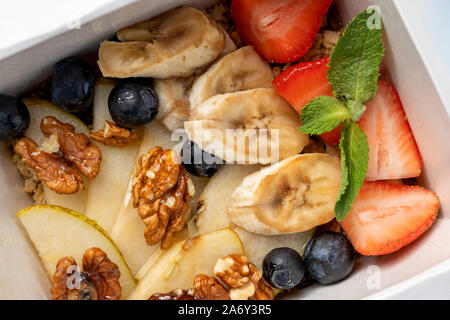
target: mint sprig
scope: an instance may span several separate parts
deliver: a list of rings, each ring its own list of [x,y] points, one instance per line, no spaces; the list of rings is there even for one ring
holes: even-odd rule
[[[384,48],[382,44],[382,28],[369,28],[369,23],[373,14],[378,14],[369,10],[365,10],[352,20],[342,35],[330,56],[330,65],[327,75],[330,84],[336,97],[341,100],[346,99],[350,99],[364,104],[370,101],[375,97],[379,75],[379,68],[384,52]]]
[[[337,99],[327,96],[321,96],[309,102],[308,108],[304,108],[301,113],[301,119],[303,126],[299,128],[300,132],[311,134],[321,134],[332,130],[338,126],[344,121],[352,118],[352,116],[348,108]]]
[[[335,205],[335,214],[338,221],[342,221],[350,210],[359,190],[362,185],[367,172],[369,147],[367,142],[367,138],[365,134],[356,122],[350,121],[346,121],[343,125],[339,147],[341,151],[341,165],[342,169],[341,178],[341,184],[336,204]]]
[[[369,22],[373,20],[373,15],[379,13],[367,10],[355,17],[349,24],[330,56],[330,62],[327,77],[335,97],[322,96],[310,101],[302,110],[301,115],[302,127],[298,128],[302,132],[310,134],[320,134],[330,131],[343,124],[339,146],[341,153],[341,184],[335,207],[335,214],[338,221],[342,221],[350,210],[359,190],[363,184],[367,172],[369,148],[366,136],[357,123],[363,115],[366,109],[365,104],[375,97],[379,75],[379,70],[384,51],[381,28],[371,28]]]

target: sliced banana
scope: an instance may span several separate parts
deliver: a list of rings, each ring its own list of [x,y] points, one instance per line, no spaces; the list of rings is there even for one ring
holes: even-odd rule
[[[103,76],[120,78],[135,77],[150,77],[164,79],[174,77],[186,77],[192,75],[196,69],[211,62],[218,57],[225,47],[225,36],[223,31],[204,13],[192,7],[183,6],[168,11],[149,20],[137,23],[117,32],[118,39],[122,42],[103,41],[100,47],[98,64]]]
[[[273,73],[269,64],[265,61],[256,53],[252,47],[248,46],[239,49],[225,56],[209,68],[207,72],[197,78],[193,85],[189,98],[191,109],[215,95],[258,88],[272,88]]]
[[[223,31],[225,38],[225,42],[224,47],[222,51],[219,55],[218,58],[220,58],[229,54],[237,50],[236,44],[234,42],[226,30],[224,29],[219,25],[216,26]]]
[[[189,96],[189,91],[191,90],[194,79],[194,77],[175,77],[177,78],[165,79],[154,79],[154,89],[158,96],[159,102],[159,110],[156,119],[168,129],[173,131],[179,128],[183,128],[184,121],[188,120],[190,107]],[[225,35],[225,45],[222,51],[216,60],[236,50],[236,46],[227,32],[217,25]],[[202,73],[207,69],[208,65],[207,65],[195,71],[195,74]]]
[[[172,131],[179,128],[183,128],[184,121],[188,120],[189,114],[189,106],[188,93],[192,85],[193,80],[191,76],[190,78],[155,79],[153,85],[155,91],[158,97],[159,103],[159,110],[156,119],[167,128]]]
[[[249,164],[263,164],[274,163],[291,156],[300,153],[309,142],[309,137],[299,132],[300,121],[298,115],[290,105],[271,88],[261,88],[218,95],[212,97],[191,110],[190,120],[183,123],[190,140],[198,144],[201,148],[230,163]]]
[[[294,156],[269,167],[265,168],[246,177],[241,184],[232,194],[227,210],[228,216],[232,222],[248,231],[259,234],[270,235],[287,234],[306,231],[330,221],[334,218],[334,206],[340,185],[341,164],[338,158],[330,155],[316,153],[318,154],[305,154]]]

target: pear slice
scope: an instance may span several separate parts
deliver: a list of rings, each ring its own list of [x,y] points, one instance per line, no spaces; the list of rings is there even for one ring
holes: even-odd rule
[[[152,246],[147,246],[144,236],[145,226],[137,211],[137,209],[133,207],[131,190],[134,176],[137,172],[137,167],[135,167],[127,185],[128,187],[118,214],[111,233],[112,237],[124,254],[127,261],[135,275],[157,248],[159,248],[159,244]],[[172,139],[172,133],[157,121],[153,121],[145,127],[144,137],[139,149],[137,158],[157,146],[167,149],[171,149],[176,150],[179,141]],[[195,202],[208,181],[205,179],[190,176],[195,188],[195,194],[191,201],[192,206]]]
[[[129,179],[134,167],[140,143],[124,147],[120,147],[109,146],[99,143],[94,143],[102,150],[102,160],[99,174],[89,183],[88,198],[85,213],[87,217],[94,220],[108,232],[111,232],[112,228],[126,192]],[[116,83],[105,80],[101,80],[96,84],[93,114],[93,131],[104,128],[106,120],[113,121],[110,115],[108,105],[108,98],[111,91],[114,87]]]
[[[112,231],[111,235],[114,240],[122,251],[134,275],[159,246],[159,244],[152,246],[147,246],[144,236],[145,226],[137,211],[137,209],[133,207],[131,190],[133,177],[136,172],[133,172],[130,176],[126,185],[127,189],[125,194],[115,222]],[[157,122],[154,121],[146,126],[143,140],[139,149],[137,158],[141,155],[147,152],[156,146],[160,146],[165,149],[172,149],[176,143],[170,140],[171,134],[167,129]],[[134,165],[137,162],[133,161]]]
[[[195,217],[199,235],[202,234],[230,227],[231,223],[226,213],[226,209],[228,205],[229,198],[233,192],[241,183],[245,177],[259,170],[260,166],[258,165],[238,165],[231,164],[227,165],[224,165],[211,179],[201,195],[200,196],[196,208]]]
[[[50,278],[52,279],[58,260],[66,256],[72,256],[81,266],[82,258],[86,250],[92,247],[97,247],[103,250],[107,255],[109,259],[117,265],[121,273],[120,282],[122,289],[122,299],[127,298],[134,289],[136,284],[131,272],[118,248],[103,229],[94,222],[79,213],[61,207],[49,205],[35,205],[24,209],[18,212],[17,216],[26,229],[41,258]]]
[[[230,229],[224,229],[179,242],[174,244],[167,250],[162,253],[142,279],[138,283],[136,289],[129,298],[131,300],[147,300],[152,294],[159,293],[166,293],[176,289],[185,289],[192,288],[194,279],[198,274],[213,275],[213,269],[218,259],[231,254],[244,254],[243,248],[240,240],[237,234]]]
[[[44,117],[53,116],[62,122],[72,124],[75,128],[75,132],[85,134],[89,137],[89,129],[82,121],[72,114],[64,111],[58,107],[45,100],[36,98],[28,98],[23,100],[30,114],[30,124],[24,135],[39,144],[43,141],[44,137],[40,128],[41,121]],[[47,204],[62,206],[79,212],[85,212],[85,208],[87,197],[87,192],[89,181],[87,178],[83,177],[83,189],[73,194],[58,194],[47,187],[45,183],[43,184],[44,190],[44,198]]]

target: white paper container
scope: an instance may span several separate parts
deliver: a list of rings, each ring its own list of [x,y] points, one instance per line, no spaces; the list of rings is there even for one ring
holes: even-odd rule
[[[339,0],[338,4],[344,23],[371,4],[380,6],[384,22],[386,54],[384,64],[401,96],[410,123],[422,154],[424,163],[423,185],[438,193],[442,206],[439,217],[432,229],[414,243],[394,254],[382,257],[365,257],[358,260],[355,272],[346,280],[338,284],[329,286],[314,286],[288,297],[302,299],[423,298],[450,299],[450,235],[450,149],[448,145],[450,138],[449,114],[435,86],[418,49],[411,38],[397,7],[397,0]],[[106,7],[82,19],[81,30],[68,30],[63,26],[50,35],[43,35],[41,39],[34,39],[30,48],[26,43],[9,50],[15,53],[0,60],[0,93],[19,94],[48,76],[54,63],[67,56],[97,49],[100,41],[110,36],[116,30],[139,20],[145,19],[180,4],[188,4],[198,7],[204,7],[214,2],[206,0],[156,0],[140,1],[124,0],[114,2],[113,11]],[[45,299],[49,297],[49,282],[32,245],[15,217],[15,213],[33,202],[23,191],[23,182],[13,164],[6,146],[2,145],[0,149],[0,202],[2,210],[0,218],[0,299]]]

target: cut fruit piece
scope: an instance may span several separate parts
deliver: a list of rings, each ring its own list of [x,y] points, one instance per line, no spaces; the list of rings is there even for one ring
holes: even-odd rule
[[[200,148],[230,163],[249,164],[266,164],[273,163],[299,153],[309,144],[309,136],[299,132],[298,128],[301,124],[298,115],[280,95],[272,88],[258,88],[244,91],[215,95],[191,110],[190,121],[184,122],[184,126],[191,141],[195,142]]]
[[[436,194],[419,186],[410,186],[380,182],[366,182],[360,190],[351,210],[340,224],[350,239],[354,247],[362,255],[385,255],[396,251],[414,241],[426,231],[435,221],[439,207],[439,200]]]
[[[341,137],[342,124],[340,125],[331,131],[324,133],[320,135],[321,138],[327,145],[332,146],[338,145],[339,141],[340,141]]]
[[[287,247],[293,249],[302,254],[309,240],[314,233],[314,229],[305,232],[286,235],[268,236],[255,234],[238,227],[234,227],[233,229],[239,236],[244,247],[245,253],[251,263],[253,263],[259,270],[263,270],[262,265],[264,258],[270,251],[276,248]]]
[[[421,156],[398,94],[393,85],[387,82],[381,81],[378,86],[378,90],[374,99],[367,104],[367,109],[359,122],[361,129],[366,133],[369,146],[369,160],[366,179],[370,181],[393,179],[400,179],[418,177],[421,172]]]
[[[68,123],[75,127],[75,132],[84,134],[89,136],[89,130],[87,126],[78,118],[72,114],[65,111],[58,107],[54,105],[50,102],[42,99],[34,98],[28,98],[23,100],[30,114],[30,124],[26,132],[25,131],[25,136],[33,139],[36,143],[40,144],[44,137],[40,127],[42,119],[48,116],[52,116],[56,118],[61,122]]]
[[[28,99],[24,99],[23,101],[30,113],[30,125],[24,135],[39,144],[45,139],[40,127],[42,119],[48,116],[52,116],[62,122],[70,124],[75,127],[75,133],[82,133],[89,136],[89,129],[82,121],[72,114],[64,111],[60,108],[43,99],[32,98]],[[90,181],[83,176],[83,189],[73,194],[59,194],[51,190],[44,184],[44,198],[47,204],[50,204],[65,207],[80,212],[85,212],[87,197],[87,192]]]
[[[134,167],[137,154],[139,148],[139,144],[122,147],[109,146],[99,143],[94,143],[102,150],[102,160],[99,175],[89,183],[88,198],[85,213],[87,217],[94,220],[108,232],[111,232],[117,215],[119,211],[127,189],[128,182]],[[112,121],[109,111],[108,104],[108,98],[109,94],[114,87],[114,83],[109,83],[103,80],[95,86],[95,95],[93,115],[93,130],[99,130],[104,128],[106,120]]]
[[[245,254],[240,240],[237,234],[230,229],[224,229],[219,231],[213,232],[173,244],[167,251],[163,252],[157,260],[145,275],[139,282],[135,290],[129,298],[132,300],[146,300],[152,295],[158,293],[166,293],[176,289],[187,289],[192,288],[194,279],[198,274],[214,275],[213,269],[218,259],[231,254]]]
[[[135,167],[126,184],[127,188],[126,192],[122,200],[121,206],[115,222],[113,226],[111,235],[123,253],[134,275],[158,247],[159,249],[159,244],[152,246],[148,246],[144,237],[145,226],[137,211],[137,209],[133,207],[131,190],[136,168]],[[172,149],[176,144],[170,140],[171,135],[169,131],[156,121],[154,121],[145,126],[145,131],[143,140],[138,151],[137,158],[157,146],[167,149]],[[136,164],[136,160],[132,162]]]
[[[198,68],[208,64],[218,57],[225,45],[225,37],[223,31],[217,27],[214,21],[201,11],[192,7],[180,6],[161,14],[146,21],[136,23],[131,26],[118,31],[117,36],[120,41],[105,41],[101,43],[98,55],[99,59],[98,64],[104,77],[122,78],[137,77],[149,77],[165,79],[175,77],[186,77],[192,75]]]
[[[288,101],[293,108],[299,113],[312,100],[322,95],[334,97],[332,89],[327,78],[327,72],[329,61],[328,57],[311,62],[306,62],[295,65],[280,74],[273,82],[274,87],[281,96]],[[340,136],[341,126],[327,133],[322,134],[321,137],[328,145],[335,145],[339,142]]]
[[[268,63],[261,58],[250,45],[242,48],[227,55],[222,58],[208,69],[205,73],[195,80],[189,95],[190,106],[191,110],[214,95],[259,88],[272,88],[273,73],[271,68]]]
[[[274,62],[283,63],[296,61],[305,55],[310,48],[320,28],[322,20],[331,4],[333,0],[233,0],[231,6],[231,16],[239,34],[245,43],[254,46],[257,51],[270,62]]]
[[[340,160],[336,157],[322,153],[311,153],[294,156],[247,176],[232,194],[226,210],[229,218],[235,224],[251,232],[266,235],[275,235],[296,233],[309,230],[319,225],[324,224],[335,218],[334,207],[340,186],[341,168]]]
[[[260,170],[260,165],[253,165],[249,166],[243,165],[224,165],[210,180],[208,184],[200,196],[197,205],[196,212],[194,213],[199,234],[203,234],[230,227],[231,223],[226,213],[226,209],[228,205],[229,199],[234,190],[239,186],[244,178],[250,174]]]
[[[145,275],[153,266],[159,258],[164,252],[163,250],[158,247],[154,252],[147,260],[144,264],[135,275],[135,277],[138,281],[142,279]],[[187,239],[193,237],[190,233],[187,228],[184,228],[184,229],[177,233],[174,238],[172,243],[176,243]]]
[[[118,266],[121,274],[120,279],[120,283],[122,290],[122,299],[127,298],[134,289],[136,285],[135,280],[122,255],[117,247],[104,230],[93,221],[76,212],[61,207],[48,205],[36,205],[22,210],[16,215],[24,226],[37,250],[49,275],[50,279],[53,277],[57,263],[63,257],[70,256],[74,258],[78,264],[81,264],[83,256],[86,250],[92,247],[97,247],[103,250],[107,254],[108,258]]]
[[[192,77],[188,78],[155,79],[153,82],[153,87],[158,97],[159,104],[159,108],[156,119],[167,128],[172,131],[183,127],[184,121],[188,120],[189,114],[189,104],[188,93],[192,86]]]
[[[152,246],[148,246],[144,237],[145,226],[137,211],[137,209],[133,207],[131,190],[136,172],[136,166],[127,183],[127,189],[122,203],[111,233],[112,237],[122,251],[134,275],[139,270],[155,250],[159,248],[159,244]],[[145,129],[144,137],[139,149],[137,158],[157,146],[167,149],[174,149],[179,142],[171,140],[171,132],[156,121],[147,125]],[[206,183],[205,179],[198,179],[191,176],[196,195],[191,200],[195,201],[203,188]]]
[[[273,82],[274,87],[279,94],[299,113],[311,100],[323,95],[334,97],[333,92],[327,78],[327,72],[329,61],[329,57],[328,57],[311,62],[305,62],[297,64],[284,71],[275,78]]]

